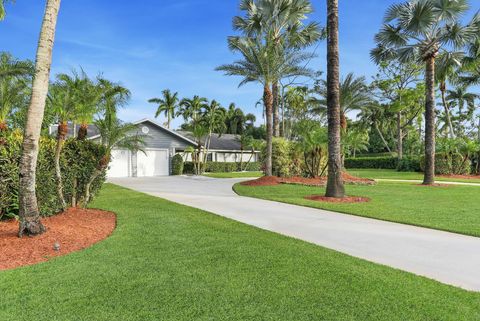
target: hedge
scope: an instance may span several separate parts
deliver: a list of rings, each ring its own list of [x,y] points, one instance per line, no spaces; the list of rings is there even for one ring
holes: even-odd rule
[[[224,172],[236,172],[241,171],[240,163],[230,162],[206,162],[205,172],[217,173]],[[250,162],[246,168],[246,171],[260,171],[262,166],[260,162]],[[185,162],[184,164],[183,173],[186,174],[193,174],[193,162]],[[243,163],[242,166],[245,167],[247,163]]]
[[[419,172],[421,171],[420,160],[419,158],[411,157],[405,157],[398,162],[397,171],[402,172]]]
[[[349,158],[345,159],[345,168],[372,169],[397,169],[398,158],[394,157],[358,157],[356,158]]]
[[[183,158],[180,154],[176,154],[172,159],[172,174],[175,175],[182,175],[184,170],[184,162]]]
[[[61,165],[65,198],[69,204],[75,193],[79,200],[84,193],[84,186],[97,166],[100,158],[104,155],[105,151],[104,147],[90,141],[79,141],[73,139],[66,141],[61,159]],[[18,176],[21,146],[21,137],[17,135],[10,135],[0,146],[0,218],[5,215],[10,216],[18,215]],[[50,138],[42,138],[40,142],[40,148],[37,166],[37,181],[36,190],[39,208],[41,216],[51,216],[61,211],[61,206],[57,196],[54,162],[55,140]],[[106,172],[91,185],[91,195],[95,196],[99,191],[106,178]]]
[[[435,174],[440,175],[447,175],[451,174],[462,175],[467,175],[471,173],[472,166],[472,162],[469,160],[465,160],[464,156],[459,154],[455,154],[437,153],[435,156]],[[426,158],[422,157],[420,163],[422,172],[424,171],[425,165],[425,159]]]

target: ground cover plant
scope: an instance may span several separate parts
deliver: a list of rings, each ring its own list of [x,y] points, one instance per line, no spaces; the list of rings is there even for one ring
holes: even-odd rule
[[[420,321],[447,320],[479,320],[480,294],[469,292],[407,273],[371,263],[300,241],[258,229],[194,209],[107,184],[91,206],[116,212],[118,217],[117,228],[108,239],[84,251],[58,258],[35,266],[0,272],[0,319],[6,321],[41,320],[143,320],[213,320],[342,320],[416,320]]]

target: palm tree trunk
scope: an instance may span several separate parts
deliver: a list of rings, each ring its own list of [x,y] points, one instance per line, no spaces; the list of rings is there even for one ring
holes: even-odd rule
[[[327,86],[328,92],[327,97],[328,119],[328,147],[329,151],[328,164],[328,177],[326,193],[326,197],[344,198],[345,192],[341,173],[342,169],[341,148],[341,132],[340,119],[341,115],[340,104],[340,72],[339,57],[338,0],[327,0],[328,21],[327,31],[328,29],[327,52]]]
[[[273,136],[275,137],[279,137],[280,135],[280,129],[279,108],[279,92],[278,81],[273,83],[272,87],[273,103]]]
[[[110,161],[110,155],[108,154],[109,155],[104,155],[101,159],[97,167],[92,174],[89,179],[85,186],[85,193],[82,204],[82,207],[85,208],[87,207],[91,199],[91,186],[96,179],[100,176],[107,167]]]
[[[446,84],[443,82],[440,86],[440,88],[442,100],[443,105],[447,120],[447,124],[449,129],[450,136],[451,138],[455,138],[455,134],[452,123],[450,111],[445,95],[446,91]]]
[[[435,183],[435,139],[436,141],[435,132],[435,61],[435,57],[433,56],[426,61],[426,71],[425,75],[426,87],[426,102],[425,125],[425,171],[423,185],[431,185]]]
[[[374,126],[381,139],[383,143],[387,149],[388,152],[391,153],[391,150],[388,144],[388,143],[384,137],[383,133],[380,130],[377,123],[375,122],[374,121]]]
[[[87,138],[88,134],[88,124],[81,124],[78,132],[77,139],[80,140],[85,140]]]
[[[37,202],[35,186],[36,184],[36,168],[39,149],[39,141],[49,83],[49,79],[56,25],[61,0],[47,0],[36,57],[35,71],[30,104],[27,116],[27,122],[25,128],[19,172],[19,215],[20,219],[19,230],[19,238],[25,234],[33,236],[44,233],[46,230],[41,221]]]
[[[57,142],[54,161],[55,165],[55,171],[57,182],[57,193],[61,206],[62,210],[65,210],[67,207],[63,191],[64,190],[63,181],[61,173],[60,159],[68,129],[68,126],[66,122],[60,122],[57,131]]]
[[[399,112],[397,112],[397,156],[399,161],[403,159],[403,138],[402,119],[402,114],[399,110]]]
[[[266,121],[267,133],[266,137],[267,145],[266,149],[267,149],[266,155],[265,166],[265,172],[266,176],[272,176],[272,146],[273,136],[272,115],[273,101],[273,97],[272,93],[268,84],[264,85],[264,98],[263,96],[265,106],[266,114]]]

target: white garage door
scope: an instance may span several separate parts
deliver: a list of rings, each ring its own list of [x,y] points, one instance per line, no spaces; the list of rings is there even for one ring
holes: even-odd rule
[[[108,177],[129,177],[131,170],[131,162],[130,151],[124,150],[113,150],[111,154],[111,160],[107,174]]]
[[[140,177],[165,176],[169,176],[169,155],[168,150],[147,150],[144,152],[137,152],[137,176]]]

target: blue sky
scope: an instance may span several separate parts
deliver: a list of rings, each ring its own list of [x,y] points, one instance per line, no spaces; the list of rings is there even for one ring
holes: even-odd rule
[[[137,1],[113,0],[63,0],[59,18],[52,70],[52,75],[81,67],[92,77],[101,72],[108,79],[120,82],[132,91],[133,97],[128,107],[121,111],[121,118],[128,121],[154,117],[155,106],[148,103],[148,99],[159,95],[165,87],[178,92],[182,98],[197,95],[220,101],[225,107],[233,101],[246,111],[257,114],[260,121],[261,109],[255,109],[255,105],[262,93],[262,87],[254,84],[238,88],[238,78],[224,76],[213,69],[220,64],[232,62],[236,57],[227,49],[226,37],[233,34],[231,23],[233,16],[239,14],[238,7],[239,0],[143,0]],[[379,29],[385,9],[395,0],[343,0],[340,7],[341,21],[341,70],[344,75],[349,72],[370,77],[375,73],[375,67],[368,56],[373,44],[373,36]],[[20,58],[34,58],[43,11],[44,1],[32,0],[17,0],[16,4],[7,6],[7,19],[0,24],[0,51],[8,51]],[[318,58],[311,62],[310,67],[319,70],[326,70],[324,41],[317,48]],[[316,12],[310,18],[325,24],[325,1],[313,0]],[[177,120],[173,125],[178,125],[182,120]]]

